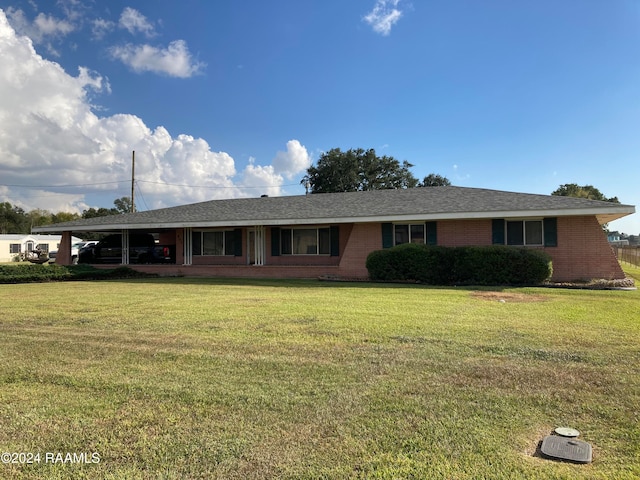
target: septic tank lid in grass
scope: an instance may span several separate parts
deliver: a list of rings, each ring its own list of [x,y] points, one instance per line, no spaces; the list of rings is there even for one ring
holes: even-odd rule
[[[590,444],[570,437],[564,437],[557,435],[549,435],[542,440],[541,452],[545,457],[556,460],[562,460],[577,463],[590,463],[592,460],[592,448]]]

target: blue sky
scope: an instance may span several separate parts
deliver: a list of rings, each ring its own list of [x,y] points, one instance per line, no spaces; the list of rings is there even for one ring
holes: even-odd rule
[[[300,181],[307,167],[329,148],[374,148],[378,154],[409,161],[418,179],[434,172],[448,177],[454,185],[547,194],[566,183],[589,184],[627,204],[640,205],[640,1],[632,0],[450,0],[254,1],[136,1],[60,0],[47,2],[0,0],[0,199],[27,209],[80,211],[89,207],[112,207],[114,199],[131,194],[131,151],[136,150],[136,204],[142,210],[219,198],[304,193]],[[610,228],[631,234],[640,234],[640,213],[611,223]]]

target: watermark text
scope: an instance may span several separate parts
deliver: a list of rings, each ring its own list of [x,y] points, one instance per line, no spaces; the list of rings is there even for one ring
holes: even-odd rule
[[[0,463],[5,464],[95,464],[100,463],[101,459],[99,452],[0,452]]]

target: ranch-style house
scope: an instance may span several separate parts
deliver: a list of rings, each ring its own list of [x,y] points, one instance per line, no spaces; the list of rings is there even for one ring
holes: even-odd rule
[[[56,263],[67,264],[72,234],[77,232],[122,233],[125,241],[130,233],[154,233],[161,244],[176,245],[175,264],[132,266],[137,269],[162,275],[296,278],[329,277],[351,279],[367,278],[366,259],[369,252],[409,242],[446,246],[508,245],[513,247],[543,249],[553,258],[553,281],[624,278],[624,274],[606,237],[602,225],[635,212],[634,206],[571,197],[518,193],[485,189],[449,186],[402,189],[217,200],[141,212],[79,220],[34,228],[36,232],[57,232],[63,235]]]

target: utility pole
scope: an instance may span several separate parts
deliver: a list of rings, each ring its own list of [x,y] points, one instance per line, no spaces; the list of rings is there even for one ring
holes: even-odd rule
[[[135,176],[135,151],[132,151],[132,169],[131,190],[131,213],[135,212],[134,190]]]

